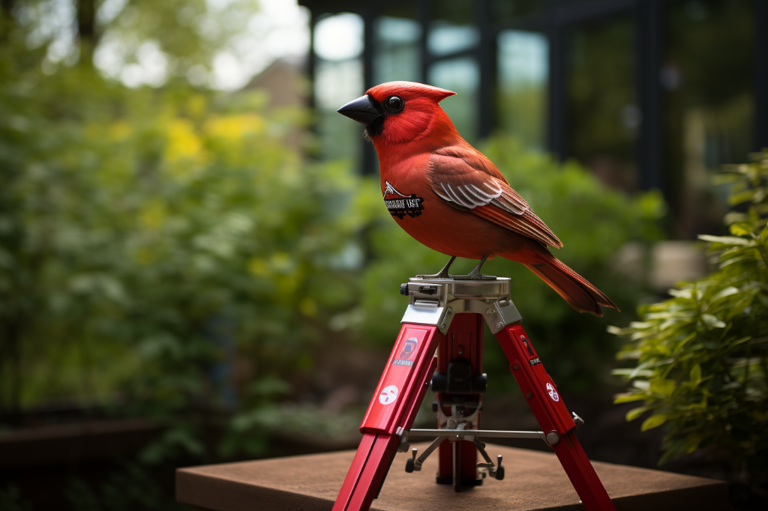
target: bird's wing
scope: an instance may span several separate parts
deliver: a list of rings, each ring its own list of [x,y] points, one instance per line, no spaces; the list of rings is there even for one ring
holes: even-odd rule
[[[436,151],[431,155],[428,178],[433,191],[452,206],[479,216],[513,231],[536,240],[545,246],[562,247],[562,243],[557,237],[533,211],[527,203],[515,190],[511,188],[497,168],[483,155],[470,147],[465,148],[453,146]]]

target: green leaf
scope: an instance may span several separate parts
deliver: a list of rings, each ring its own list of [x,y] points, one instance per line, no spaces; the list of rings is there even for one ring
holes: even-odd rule
[[[631,421],[635,419],[650,409],[649,407],[645,406],[644,407],[640,407],[633,409],[628,412],[627,413],[625,417],[626,421]]]
[[[614,404],[619,404],[641,400],[645,399],[645,395],[638,393],[628,393],[622,394],[616,396],[614,400]],[[626,419],[629,420],[631,419]]]
[[[646,431],[658,427],[666,422],[667,418],[664,414],[657,414],[652,416],[645,420],[641,426],[641,431]]]
[[[648,377],[653,375],[655,373],[651,370],[640,370],[637,368],[623,368],[619,369],[611,370],[611,374],[619,376],[624,376],[628,378],[632,378],[637,376],[644,377]]]
[[[693,368],[691,369],[690,374],[690,381],[694,387],[698,385],[701,381],[702,372],[700,364],[695,364]]]
[[[739,245],[750,246],[754,245],[754,241],[746,239],[733,236],[723,236],[703,235],[699,235],[697,239],[714,243],[719,243],[729,245]]]
[[[709,314],[702,314],[702,320],[708,328],[723,328],[726,326],[725,323],[713,315]]]
[[[664,379],[655,379],[650,381],[650,392],[664,396],[670,396],[675,391],[676,387],[676,383],[674,380]]]
[[[746,222],[738,222],[731,225],[729,229],[731,233],[736,236],[749,236],[752,232],[751,226]]]
[[[712,299],[713,302],[719,300],[728,296],[731,296],[740,292],[738,288],[731,286],[724,289],[716,294]]]
[[[690,299],[692,298],[692,290],[690,289],[670,289],[669,294],[677,298]]]
[[[632,369],[632,371],[628,374],[628,378],[634,378],[638,376],[642,376],[641,374],[644,370],[648,368],[650,364],[650,362],[643,362],[636,367]]]

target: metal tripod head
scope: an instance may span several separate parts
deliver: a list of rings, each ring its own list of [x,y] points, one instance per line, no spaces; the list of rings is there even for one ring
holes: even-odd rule
[[[466,280],[427,278],[414,277],[400,287],[401,294],[409,296],[409,303],[401,323],[415,323],[436,326],[443,334],[447,332],[455,315],[461,313],[473,313],[482,314],[492,333],[496,334],[510,324],[521,322],[522,318],[510,297],[511,279],[499,277],[494,280]]]

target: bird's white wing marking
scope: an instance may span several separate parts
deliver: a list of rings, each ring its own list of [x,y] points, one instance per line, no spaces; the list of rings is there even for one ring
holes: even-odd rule
[[[483,183],[485,190],[473,184],[461,185],[454,186],[449,183],[439,182],[441,190],[435,189],[436,193],[444,200],[455,203],[468,209],[473,209],[480,206],[485,206],[492,204],[507,212],[517,215],[522,215],[530,208],[518,206],[514,198],[504,193],[503,189],[498,183],[491,181],[487,181]]]

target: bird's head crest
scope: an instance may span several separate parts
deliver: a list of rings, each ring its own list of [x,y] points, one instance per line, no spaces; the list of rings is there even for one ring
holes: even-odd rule
[[[458,135],[451,121],[439,105],[440,101],[457,93],[445,89],[415,82],[395,81],[378,85],[367,90],[365,96],[351,102],[338,111],[366,125],[365,134],[378,148],[382,144],[395,144],[419,141],[428,137],[448,137]]]
[[[367,95],[380,102],[384,101],[389,97],[395,95],[400,97],[405,101],[421,99],[426,99],[430,100],[436,104],[448,97],[456,94],[455,92],[429,85],[420,83],[404,81],[391,81],[372,87],[366,91]]]

